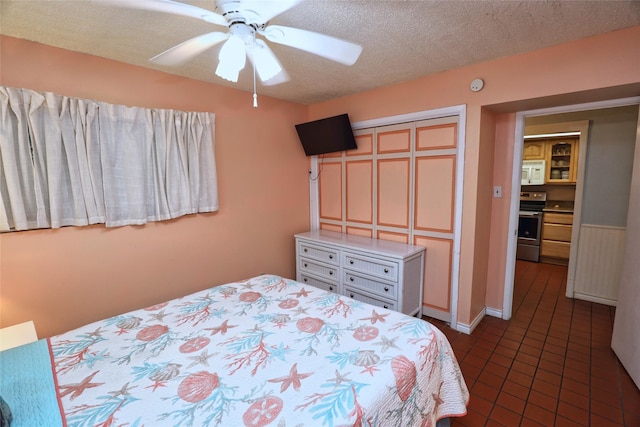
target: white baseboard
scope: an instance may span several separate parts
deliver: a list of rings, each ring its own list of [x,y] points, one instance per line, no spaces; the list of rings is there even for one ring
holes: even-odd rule
[[[451,313],[444,311],[425,306],[422,306],[422,316],[430,317],[450,324],[451,318]]]
[[[617,306],[617,300],[613,300],[608,298],[599,297],[597,296],[584,294],[574,291],[574,298],[577,299],[584,300],[590,302],[602,304],[612,306]]]
[[[463,333],[470,335],[484,317],[486,309],[483,309],[476,317],[471,323],[470,325],[458,322],[456,325],[456,330]]]
[[[502,319],[503,311],[498,309],[487,307],[485,307],[485,311],[486,315]]]

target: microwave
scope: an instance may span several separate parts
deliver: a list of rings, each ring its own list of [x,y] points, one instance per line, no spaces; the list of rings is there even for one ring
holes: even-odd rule
[[[522,164],[521,186],[530,185],[545,185],[545,160],[524,160]]]

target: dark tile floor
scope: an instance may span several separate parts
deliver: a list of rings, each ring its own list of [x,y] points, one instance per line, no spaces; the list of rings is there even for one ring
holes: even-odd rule
[[[517,260],[516,267],[512,320],[507,321],[486,316],[470,336],[454,331],[441,321],[427,319],[442,330],[451,342],[471,394],[467,416],[452,420],[451,427],[536,426],[555,426],[640,427],[640,392],[616,357],[610,346],[615,307],[565,298],[567,271],[566,267]]]

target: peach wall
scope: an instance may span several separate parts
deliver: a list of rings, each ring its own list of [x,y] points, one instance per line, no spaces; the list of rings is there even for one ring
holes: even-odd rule
[[[481,112],[479,151],[477,187],[478,199],[476,214],[476,221],[475,248],[471,310],[472,315],[476,315],[482,312],[485,307],[485,297],[487,289],[487,277],[489,261],[489,252],[491,233],[490,227],[492,214],[494,157],[495,129],[495,115],[484,107]]]
[[[640,56],[637,49],[640,44],[640,26],[556,46],[521,55],[503,58],[424,77],[420,79],[311,105],[308,118],[315,119],[345,112],[349,113],[351,120],[355,122],[463,104],[467,106],[466,140],[461,259],[458,310],[458,321],[467,324],[478,315],[478,307],[485,305],[483,292],[473,292],[476,287],[486,290],[486,295],[502,295],[504,283],[496,275],[504,266],[506,254],[500,249],[490,258],[476,254],[478,240],[506,239],[508,222],[498,224],[496,218],[490,218],[495,225],[488,234],[483,230],[478,229],[475,217],[478,212],[483,213],[491,202],[491,192],[484,192],[476,183],[495,173],[493,161],[483,165],[479,152],[484,132],[481,111],[483,107],[503,109],[499,112],[514,112],[518,110],[592,101],[640,94]],[[506,158],[494,164],[501,177],[508,176],[512,168],[512,159]],[[484,80],[485,86],[481,92],[470,92],[469,83],[478,76]],[[493,182],[503,187],[502,203],[509,205],[510,193],[504,191],[509,182]],[[499,142],[513,148],[513,134]],[[488,275],[482,278],[480,268],[484,268]],[[486,242],[479,242],[481,247],[488,247]],[[476,263],[487,264],[481,267]]]
[[[7,233],[0,235],[0,324],[4,326],[34,319],[39,336],[48,336],[93,321],[218,284],[268,272],[294,277],[295,261],[293,234],[309,228],[308,161],[300,145],[293,125],[306,120],[308,107],[260,96],[260,107],[253,110],[251,94],[103,59],[2,36],[0,84],[120,104],[197,111],[213,111],[216,115],[216,155],[219,186],[220,209],[217,213],[192,215],[173,220],[132,227],[110,228],[95,226]]]
[[[477,256],[482,256],[476,253],[476,247],[479,206],[478,197],[483,196],[478,191],[478,185],[480,161],[480,109],[468,106],[466,128],[467,126],[466,142],[464,157],[463,198],[462,207],[462,234],[460,244],[460,258],[458,304],[457,322],[469,325],[478,314],[471,311],[471,306],[477,306],[480,301],[473,302],[473,287],[479,287],[485,288],[485,283],[474,283],[474,276],[478,267],[475,263]],[[470,128],[479,132],[469,132]]]
[[[490,230],[491,228],[491,236],[488,259],[488,279],[485,306],[501,312],[503,308],[503,299],[505,275],[505,264],[504,256],[507,250],[508,228],[510,209],[510,197],[512,186],[512,168],[507,166],[512,163],[514,146],[512,142],[515,131],[515,113],[510,113],[495,116],[495,136],[493,182],[502,186],[502,198],[492,198]]]

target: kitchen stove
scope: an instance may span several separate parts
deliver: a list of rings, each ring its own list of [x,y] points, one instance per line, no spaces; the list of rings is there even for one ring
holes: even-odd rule
[[[543,220],[543,212],[546,202],[546,192],[520,192],[520,206],[518,230],[518,234],[516,258],[530,261],[539,262],[540,252],[542,222]]]

